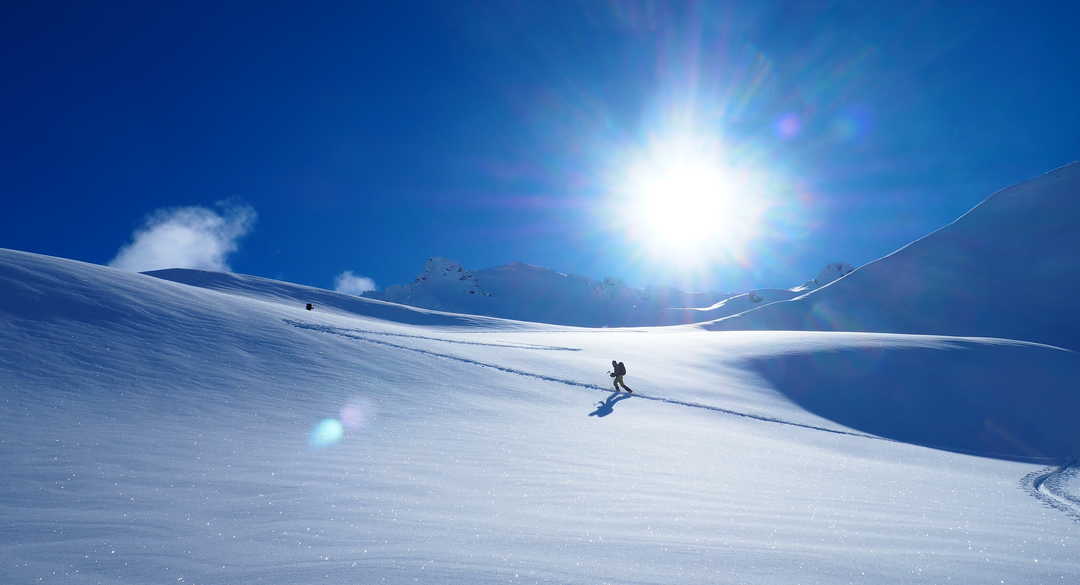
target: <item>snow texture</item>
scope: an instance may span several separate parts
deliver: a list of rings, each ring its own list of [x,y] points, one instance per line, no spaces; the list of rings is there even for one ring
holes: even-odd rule
[[[0,250],[0,466],[0,583],[129,584],[499,583],[595,584],[1080,583],[1077,471],[1062,456],[1075,453],[1077,353],[1049,346],[1012,340],[903,334],[771,331],[711,332],[696,326],[596,329],[539,324],[426,310],[254,277],[186,269],[142,274],[16,251]],[[634,395],[610,393],[610,360],[625,361]]]

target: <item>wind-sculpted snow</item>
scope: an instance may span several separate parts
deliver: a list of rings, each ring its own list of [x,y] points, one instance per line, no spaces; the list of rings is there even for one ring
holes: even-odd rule
[[[1075,163],[996,193],[951,224],[849,274],[828,285],[793,300],[779,302],[705,325],[710,330],[790,330],[869,331],[1009,338],[1080,349],[1080,307],[1069,294],[1080,287],[1080,211],[1080,163]]]

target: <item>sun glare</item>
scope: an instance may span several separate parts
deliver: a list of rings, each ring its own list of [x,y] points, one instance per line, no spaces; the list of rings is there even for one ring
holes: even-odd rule
[[[619,199],[620,213],[633,238],[652,254],[685,264],[723,256],[736,260],[741,258],[746,247],[757,234],[765,208],[763,191],[752,172],[733,165],[716,145],[703,140],[681,139],[659,143],[631,163],[624,173]]]

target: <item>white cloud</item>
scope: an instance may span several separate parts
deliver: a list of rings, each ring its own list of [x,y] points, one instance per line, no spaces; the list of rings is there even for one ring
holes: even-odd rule
[[[190,268],[217,271],[230,271],[226,258],[237,249],[238,240],[252,229],[256,216],[254,209],[249,206],[222,205],[221,214],[211,209],[196,206],[164,209],[153,212],[141,227],[134,232],[130,243],[122,247],[108,266],[136,272],[170,268]]]
[[[335,291],[347,294],[359,296],[363,293],[368,291],[372,291],[376,289],[375,282],[370,278],[356,275],[351,271],[347,270],[339,274],[335,279]]]

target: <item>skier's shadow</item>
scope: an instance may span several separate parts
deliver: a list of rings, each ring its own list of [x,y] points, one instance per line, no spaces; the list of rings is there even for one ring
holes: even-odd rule
[[[615,404],[620,401],[631,397],[629,393],[613,392],[605,401],[597,403],[596,409],[587,416],[603,417],[613,413]]]

